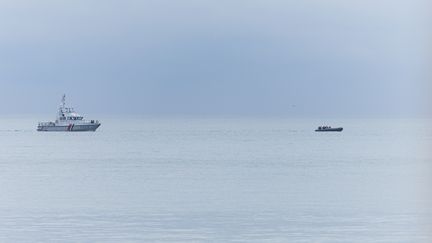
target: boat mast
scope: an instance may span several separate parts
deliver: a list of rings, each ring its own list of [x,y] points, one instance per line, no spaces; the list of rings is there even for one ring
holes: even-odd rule
[[[57,118],[56,122],[57,122],[62,118],[60,117],[64,117],[64,114],[63,113],[65,109],[66,104],[65,101],[66,97],[65,93],[62,97],[61,103],[59,109]]]
[[[65,104],[66,96],[65,93],[62,97],[61,104],[61,108],[65,108]]]

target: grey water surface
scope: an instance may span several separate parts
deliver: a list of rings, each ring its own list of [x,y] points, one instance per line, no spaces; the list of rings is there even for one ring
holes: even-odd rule
[[[37,122],[33,119],[6,119],[0,119],[0,242],[363,242],[432,242],[432,154],[429,150],[432,144],[432,120],[349,120],[325,121],[332,126],[341,125],[346,129],[341,133],[315,133],[314,129],[324,121],[311,119],[113,119],[104,119],[98,132],[82,133],[39,133],[35,131]]]

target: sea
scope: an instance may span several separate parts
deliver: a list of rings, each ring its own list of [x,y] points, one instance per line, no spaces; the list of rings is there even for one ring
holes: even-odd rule
[[[97,132],[36,132],[37,120],[31,117],[0,118],[0,242],[261,242],[329,242],[431,243],[432,236],[432,119],[340,119],[336,120],[271,118],[111,118],[101,119],[102,125]],[[344,126],[344,131],[339,133],[318,133],[313,130],[320,125]]]

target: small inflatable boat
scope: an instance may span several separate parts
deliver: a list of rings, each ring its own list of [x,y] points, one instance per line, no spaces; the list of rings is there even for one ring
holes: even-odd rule
[[[329,126],[321,126],[319,127],[314,131],[319,132],[340,132],[344,129],[342,127],[334,128],[333,128]]]

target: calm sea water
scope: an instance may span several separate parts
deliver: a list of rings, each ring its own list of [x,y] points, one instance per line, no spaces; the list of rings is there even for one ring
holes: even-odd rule
[[[345,129],[343,133],[316,133],[312,130],[323,122],[318,120],[256,119],[104,119],[101,129],[94,133],[39,133],[35,131],[36,120],[31,119],[0,119],[0,242],[258,242],[432,242],[432,153],[428,151],[432,146],[432,120],[360,120],[328,121],[333,125],[343,125]]]

